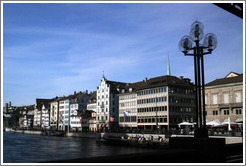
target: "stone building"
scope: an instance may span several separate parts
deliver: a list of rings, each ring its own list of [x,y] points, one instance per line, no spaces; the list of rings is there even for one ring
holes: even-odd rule
[[[5,106],[3,108],[3,113],[6,114],[10,114],[15,110],[16,110],[17,107],[16,106],[12,106],[11,102],[7,103],[5,103]]]
[[[193,122],[195,118],[195,98],[193,89],[193,85],[189,79],[181,77],[179,78],[172,76],[167,75],[165,76],[158,77],[147,79],[146,77],[143,81],[127,85],[124,89],[121,89],[119,96],[119,115],[120,121],[119,123],[120,127],[128,127],[142,129],[151,129],[162,128],[168,129],[171,127],[176,128],[178,123],[185,121],[189,122]]]
[[[215,81],[210,82],[205,85],[205,101],[207,114],[206,119],[208,121],[216,121],[221,123],[223,122],[227,122],[229,117],[231,122],[242,122],[243,120],[243,74],[239,74],[234,72],[230,72],[226,77],[219,79],[213,80]]]

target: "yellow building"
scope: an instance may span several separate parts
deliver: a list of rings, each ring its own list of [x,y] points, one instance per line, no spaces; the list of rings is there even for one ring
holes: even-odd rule
[[[230,72],[225,78],[217,79],[213,81],[206,84],[205,87],[205,99],[207,115],[206,120],[209,121],[216,121],[221,123],[223,122],[227,122],[229,117],[231,122],[243,122],[243,74],[239,74],[234,72]]]

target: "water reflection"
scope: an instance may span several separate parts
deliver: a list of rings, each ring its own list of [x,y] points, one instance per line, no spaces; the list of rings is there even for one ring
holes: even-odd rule
[[[17,133],[3,132],[3,163],[32,163],[36,162],[57,160],[70,159],[101,156],[114,155],[135,153],[152,151],[154,150],[146,149],[129,147],[117,146],[103,145],[97,144],[94,139],[86,138],[64,137],[53,137],[36,135],[32,135]]]

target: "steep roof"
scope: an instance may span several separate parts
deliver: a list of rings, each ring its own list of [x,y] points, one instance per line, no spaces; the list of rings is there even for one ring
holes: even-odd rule
[[[238,83],[243,82],[243,74],[238,74],[238,76],[228,77],[227,77],[230,73],[224,78],[218,79],[217,79],[208,83],[205,85],[206,87],[211,86],[222,85],[227,84]]]
[[[96,103],[97,97],[97,91],[93,91],[90,95],[90,97],[87,103],[87,104]]]
[[[82,99],[86,94],[87,96],[87,93],[84,93],[80,92],[69,96],[69,99],[77,99],[75,100],[71,100],[71,104],[76,103]]]
[[[110,85],[110,91],[114,93],[118,93],[118,90],[116,89],[121,89],[125,87],[125,86],[129,84],[130,83],[119,82],[106,80],[106,83]]]
[[[37,98],[36,101],[36,109],[41,110],[43,105],[46,107],[44,108],[48,108],[49,107],[49,103],[54,99],[41,99]]]

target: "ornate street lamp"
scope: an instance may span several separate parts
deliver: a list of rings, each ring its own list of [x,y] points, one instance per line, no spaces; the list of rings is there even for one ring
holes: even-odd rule
[[[194,56],[194,65],[195,85],[196,113],[196,117],[197,127],[195,130],[195,137],[208,137],[208,132],[206,128],[206,120],[205,101],[204,77],[204,64],[203,55],[210,54],[211,54],[213,50],[217,47],[217,40],[216,36],[212,33],[210,33],[206,34],[204,39],[203,41],[203,45],[199,44],[199,43],[203,38],[203,31],[204,27],[202,23],[198,21],[196,21],[191,25],[190,36],[185,35],[187,36],[182,37],[179,43],[179,47],[180,51],[184,53],[185,56]],[[195,42],[195,46],[193,48],[193,42]],[[193,50],[193,53],[189,53],[189,52]],[[202,94],[202,99],[201,97]],[[203,110],[202,108],[203,105]],[[202,118],[203,115],[203,119]],[[202,123],[203,120],[203,124]]]

